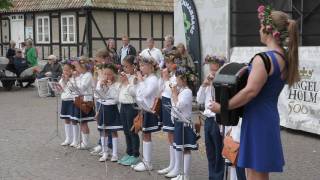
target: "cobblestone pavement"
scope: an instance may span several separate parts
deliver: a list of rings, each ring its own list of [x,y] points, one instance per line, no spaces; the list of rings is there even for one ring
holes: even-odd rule
[[[38,98],[35,88],[25,89],[19,89],[15,88],[13,91],[7,92],[0,88],[0,120],[1,124],[0,137],[0,180],[90,180],[125,180],[129,179],[138,180],[159,180],[166,179],[161,176],[157,175],[155,170],[148,174],[147,172],[141,173],[135,172],[129,168],[121,166],[116,163],[107,162],[106,164],[98,162],[98,157],[90,155],[88,151],[81,151],[70,148],[64,148],[59,145],[63,140],[63,123],[59,119],[58,130],[58,134],[56,131],[56,98]],[[282,139],[286,161],[286,164],[284,173],[271,175],[271,179],[280,180],[320,180],[320,136],[288,130],[282,130]],[[162,133],[158,133],[153,136],[154,143],[153,154],[154,169],[164,168],[167,164],[168,158],[168,147],[166,141],[166,137]],[[192,180],[202,180],[207,179],[207,163],[204,148],[203,139],[201,139],[200,150],[193,153],[192,162]],[[95,123],[90,123],[91,136],[90,136],[91,146],[94,146],[98,138]],[[121,156],[125,150],[124,136],[120,132],[119,153]]]

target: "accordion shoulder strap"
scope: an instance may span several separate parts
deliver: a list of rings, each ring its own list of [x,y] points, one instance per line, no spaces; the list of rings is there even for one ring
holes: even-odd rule
[[[250,65],[256,56],[260,56],[262,59],[265,66],[265,67],[267,74],[269,74],[271,69],[271,65],[269,57],[265,52],[261,52],[261,53],[256,54],[251,60],[249,63]]]

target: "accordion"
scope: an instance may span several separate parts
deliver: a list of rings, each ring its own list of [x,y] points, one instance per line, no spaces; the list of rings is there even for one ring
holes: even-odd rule
[[[215,101],[221,104],[221,110],[220,114],[216,114],[216,119],[217,123],[226,126],[236,126],[238,123],[240,117],[242,117],[243,111],[243,107],[231,110],[228,110],[228,104],[230,99],[242,89],[246,86],[247,81],[248,77],[248,64],[238,63],[233,62],[223,65],[217,72],[213,81],[213,85],[215,89]]]

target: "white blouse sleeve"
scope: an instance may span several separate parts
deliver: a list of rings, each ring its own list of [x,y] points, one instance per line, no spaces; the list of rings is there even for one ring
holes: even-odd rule
[[[198,89],[196,100],[198,104],[204,104],[205,103],[206,93],[206,89],[208,89],[202,86],[200,86],[199,91]]]
[[[118,100],[120,89],[120,83],[117,83],[117,82],[111,86],[108,90],[107,93],[107,97],[111,98],[115,100]]]
[[[164,81],[161,77],[158,82],[159,91],[162,92],[164,91],[165,87],[165,82],[167,81]]]
[[[84,76],[81,80],[80,87],[78,88],[82,91],[84,91],[92,87],[93,81],[93,79],[91,73],[88,73],[84,74]]]
[[[178,99],[178,100],[175,106],[179,109],[183,109],[188,105],[191,103],[192,103],[192,91],[190,90],[186,90],[184,91],[183,91],[179,94]]]
[[[59,81],[60,86],[64,89],[65,88],[67,84],[63,79],[62,77]]]
[[[145,97],[149,97],[153,95],[154,93],[158,93],[158,83],[157,85],[158,79],[155,77],[152,78],[147,81],[140,82],[141,87],[139,88],[143,88],[143,96]]]

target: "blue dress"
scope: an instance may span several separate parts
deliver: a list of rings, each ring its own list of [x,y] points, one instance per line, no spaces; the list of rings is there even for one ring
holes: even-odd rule
[[[261,90],[260,93],[245,106],[242,125],[241,127],[240,144],[238,164],[239,167],[254,169],[255,171],[264,173],[273,172],[283,172],[284,160],[282,147],[280,133],[280,120],[277,106],[279,95],[283,88],[285,83],[281,78],[280,68],[275,55],[275,51],[268,51],[267,53],[269,57],[271,57],[274,69],[273,74],[268,77],[267,81]],[[249,67],[249,71],[251,71],[251,64]]]

